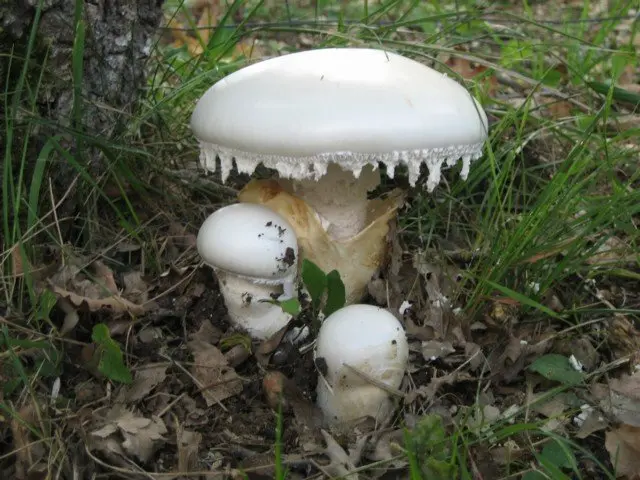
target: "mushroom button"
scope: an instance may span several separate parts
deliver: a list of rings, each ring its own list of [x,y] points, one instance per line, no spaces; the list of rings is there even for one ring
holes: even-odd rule
[[[204,262],[213,268],[216,273],[229,315],[233,323],[244,328],[254,337],[267,338],[288,323],[291,316],[284,313],[280,307],[260,300],[271,300],[274,296],[283,300],[294,296],[297,271],[298,244],[293,229],[287,221],[265,206],[239,203],[221,208],[209,216],[200,228],[197,238],[197,249]]]
[[[367,416],[372,417],[381,422],[393,413],[393,403],[388,392],[357,374],[356,371],[395,390],[399,388],[407,366],[409,349],[404,329],[398,320],[385,309],[369,305],[358,304],[345,307],[335,312],[325,319],[320,329],[317,340],[315,354],[316,365],[323,365],[317,387],[317,404],[323,412],[326,424],[330,425],[350,423]]]

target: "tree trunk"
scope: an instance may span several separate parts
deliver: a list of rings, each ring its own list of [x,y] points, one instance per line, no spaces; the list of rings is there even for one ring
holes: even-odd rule
[[[83,2],[83,16],[85,28],[84,67],[82,76],[83,106],[83,124],[87,131],[109,137],[125,115],[129,114],[134,106],[145,80],[145,63],[153,47],[154,37],[162,16],[162,0],[95,0]],[[41,104],[48,118],[66,123],[70,117],[73,101],[72,55],[75,36],[74,18],[77,0],[44,0],[37,35],[37,51],[35,60],[45,60],[41,56],[48,53],[45,66],[48,70],[47,77],[56,79],[56,84],[47,84],[42,93]],[[23,52],[34,21],[38,0],[3,0],[0,6],[0,23],[2,27],[2,44],[18,44]]]
[[[8,81],[7,91],[12,95],[17,84],[32,29],[36,20],[38,8],[41,14],[37,26],[35,43],[29,61],[29,72],[21,98],[23,106],[30,99],[42,73],[42,80],[36,100],[36,115],[46,121],[37,123],[37,129],[26,129],[29,118],[17,111],[3,111],[5,102],[0,102],[0,115],[9,115],[17,125],[14,141],[12,147],[14,163],[19,158],[25,131],[29,131],[29,159],[35,158],[48,137],[64,132],[69,126],[73,133],[64,137],[64,147],[95,177],[106,171],[102,151],[89,143],[78,150],[78,129],[86,138],[97,137],[107,143],[116,136],[129,119],[136,106],[146,79],[146,62],[154,47],[156,32],[162,18],[162,0],[0,0],[0,73],[3,82]],[[76,173],[61,157],[51,173],[55,184],[67,185]],[[77,17],[84,20],[78,23],[84,28],[84,49],[74,48],[74,42],[78,38]],[[82,52],[82,71],[74,77],[73,55]],[[75,210],[74,201],[63,210]],[[74,106],[81,97],[80,107],[74,111]],[[76,100],[74,90],[82,93]]]

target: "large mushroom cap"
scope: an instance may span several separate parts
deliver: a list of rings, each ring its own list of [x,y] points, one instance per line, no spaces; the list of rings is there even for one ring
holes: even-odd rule
[[[200,255],[207,264],[214,268],[253,280],[257,283],[272,284],[283,283],[296,273],[298,250],[297,240],[292,226],[284,219],[272,210],[262,205],[241,203],[227,206],[216,211],[207,218],[200,229],[197,238],[197,248]]]
[[[384,50],[351,48],[331,48],[290,54],[253,64],[222,79],[208,90],[199,101],[193,113],[191,127],[203,146],[201,158],[206,169],[215,170],[216,155],[220,157],[223,181],[228,177],[234,157],[239,171],[251,174],[258,163],[278,170],[281,176],[298,180],[323,176],[330,162],[339,162],[343,169],[353,171],[356,177],[364,166],[385,163],[391,177],[397,164],[407,164],[411,185],[417,181],[421,163],[426,163],[430,172],[428,186],[431,191],[439,181],[440,169],[443,165],[452,166],[462,157],[463,163],[462,177],[466,177],[471,160],[480,157],[487,134],[487,117],[477,101],[457,82],[445,75],[415,61]]]

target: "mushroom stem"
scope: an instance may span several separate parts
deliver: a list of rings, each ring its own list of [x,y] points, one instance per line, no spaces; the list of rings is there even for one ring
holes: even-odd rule
[[[357,174],[344,169],[335,163],[329,163],[327,173],[318,180],[279,180],[283,187],[303,200],[317,212],[329,236],[337,241],[353,237],[363,230],[367,223],[368,205],[367,194],[381,183],[379,170],[371,165],[367,165]]]
[[[216,274],[229,316],[233,323],[243,328],[254,338],[269,338],[289,322],[292,316],[286,313],[279,306],[263,300],[272,300],[279,297],[284,300],[283,285],[266,284],[216,269]]]

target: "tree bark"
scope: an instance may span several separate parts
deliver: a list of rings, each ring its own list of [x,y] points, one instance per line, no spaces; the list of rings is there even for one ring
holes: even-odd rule
[[[155,34],[162,17],[162,0],[92,0],[83,2],[83,17],[86,30],[84,52],[84,67],[82,76],[83,108],[83,126],[88,131],[108,138],[135,105],[145,80],[145,63],[152,50]],[[75,35],[74,19],[77,0],[43,0],[40,20],[37,32],[36,53],[34,60],[45,66],[47,83],[40,94],[39,102],[43,116],[68,124],[73,103],[72,55]],[[35,18],[38,0],[2,0],[0,6],[1,44],[17,47],[18,51],[23,52]]]
[[[29,120],[18,111],[3,111],[5,102],[0,102],[0,115],[10,115],[17,125],[14,143],[14,161],[20,157],[20,150],[24,137],[23,132],[29,131],[29,159],[35,158],[48,137],[65,132],[66,127],[82,131],[84,138],[99,137],[105,144],[118,135],[136,107],[146,80],[146,61],[153,51],[157,30],[162,18],[161,0],[0,0],[0,50],[5,53],[0,57],[0,77],[3,83],[8,82],[8,91],[12,96],[21,71],[29,39],[39,8],[41,13],[36,32],[36,41],[29,60],[29,75],[21,98],[22,106],[33,93],[41,75],[42,79],[36,100],[36,115],[46,122],[38,122],[35,129],[19,128],[26,126]],[[65,136],[64,147],[96,177],[106,170],[102,151],[89,143],[79,151],[78,136],[73,133]],[[85,35],[81,81],[74,84],[73,58],[76,35],[76,9],[79,1]],[[55,184],[64,187],[78,173],[61,158],[57,158],[55,171],[50,171]],[[77,109],[73,119],[74,91],[81,84],[81,108]],[[65,213],[75,210],[75,201],[65,205]],[[4,147],[4,140],[0,138],[0,147]]]

